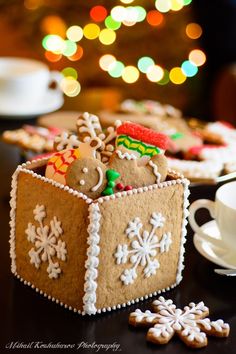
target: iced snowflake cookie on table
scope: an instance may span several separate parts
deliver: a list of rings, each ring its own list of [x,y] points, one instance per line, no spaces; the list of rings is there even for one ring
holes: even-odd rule
[[[129,315],[129,324],[136,327],[140,326],[147,327],[151,327],[147,333],[147,340],[153,343],[161,345],[168,343],[174,335],[176,333],[181,340],[188,346],[192,348],[200,348],[204,347],[208,344],[207,335],[217,337],[228,337],[230,329],[229,325],[222,320],[211,321],[207,316],[209,315],[209,310],[202,301],[197,304],[191,302],[188,306],[184,306],[184,310],[179,309],[174,305],[172,300],[165,300],[162,296],[155,300],[152,304],[154,312],[147,310],[143,312],[139,309]]]

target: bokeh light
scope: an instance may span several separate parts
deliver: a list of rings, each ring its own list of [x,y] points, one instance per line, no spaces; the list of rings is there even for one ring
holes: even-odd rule
[[[107,11],[105,7],[100,5],[96,6],[93,6],[95,7],[91,8],[90,12],[90,16],[92,20],[96,22],[100,22],[104,21],[107,16]]]
[[[153,82],[157,82],[161,80],[162,79],[164,75],[164,71],[163,70],[160,66],[156,65],[152,65],[154,66],[149,67],[147,71],[147,74],[146,74],[149,81]]]
[[[108,71],[110,66],[115,62],[116,62],[116,58],[112,55],[108,54],[106,54],[102,56],[99,61],[99,65],[102,70],[107,71]]]
[[[58,16],[54,15],[50,15],[45,17],[44,17],[40,25],[41,30],[45,33],[49,34],[58,35],[64,38],[66,33],[66,24],[63,19]]]
[[[125,16],[123,20],[124,23],[136,23],[138,20],[139,13],[137,8],[136,10],[136,7],[130,6],[126,8],[125,9]]]
[[[65,42],[60,36],[56,35],[48,35],[43,38],[42,43],[43,47],[47,50],[53,52],[57,54],[62,54],[62,53],[65,48]]]
[[[181,66],[183,73],[188,77],[192,77],[196,75],[198,71],[198,70],[197,66],[192,63],[191,61],[187,60],[183,62]]]
[[[123,71],[125,67],[123,63],[119,61],[116,61],[112,63],[109,67],[109,68],[108,72],[111,77],[118,78],[122,76]]]
[[[115,6],[111,11],[111,15],[114,20],[118,22],[123,22],[121,21],[125,20],[126,12],[126,8],[122,6]]]
[[[99,39],[101,43],[105,45],[109,45],[113,43],[116,39],[116,34],[113,30],[105,28],[105,29],[102,30],[99,35]]]
[[[175,67],[170,70],[170,72],[169,77],[171,82],[175,84],[181,84],[185,82],[186,78],[186,77],[183,72],[181,68],[179,67]]]
[[[74,26],[69,27],[66,32],[67,38],[72,41],[76,42],[80,41],[83,37],[83,29],[79,26],[74,25]]]
[[[144,7],[140,6],[136,6],[134,7],[137,12],[138,16],[137,18],[137,22],[141,22],[145,20],[147,13]]]
[[[206,61],[206,56],[204,52],[201,50],[199,49],[196,49],[192,50],[189,54],[189,60],[194,64],[197,66],[202,66]]]
[[[76,70],[74,68],[70,67],[68,67],[64,68],[61,72],[62,73],[64,77],[71,77],[76,80],[78,78],[78,74]]]
[[[137,68],[133,66],[128,66],[126,67],[125,67],[122,73],[122,78],[125,82],[130,84],[136,82],[138,79],[140,74]]]
[[[196,23],[189,23],[186,27],[186,34],[189,38],[194,39],[198,39],[202,34],[202,29],[200,25]]]
[[[156,0],[155,2],[155,6],[159,12],[165,13],[169,11],[170,11],[171,7],[171,1],[169,0]]]
[[[147,73],[148,68],[155,65],[154,60],[150,57],[144,56],[146,57],[141,57],[138,61],[138,66],[139,70],[143,73]]]
[[[84,36],[85,37],[90,40],[96,39],[99,35],[100,31],[100,27],[96,24],[90,23],[86,25],[85,26],[83,30]]]
[[[44,54],[46,59],[51,62],[58,62],[62,57],[62,55],[61,54],[57,54],[50,51],[45,51],[45,53]]]
[[[182,9],[184,5],[184,1],[182,0],[171,0],[171,10],[174,11],[178,11]]]
[[[158,26],[162,24],[164,17],[159,11],[155,10],[152,10],[147,13],[147,17],[146,18],[148,23],[152,26]]]
[[[189,4],[193,1],[191,0],[183,0],[184,6],[190,5]]]
[[[62,53],[64,56],[68,56],[68,57],[73,55],[75,54],[77,50],[77,46],[75,42],[69,40],[65,40],[64,42],[65,46]]]
[[[125,4],[129,4],[133,2],[135,0],[120,0],[121,2]]]
[[[65,77],[61,80],[60,85],[60,87],[64,93],[66,95],[69,97],[74,97],[78,95],[79,94],[81,90],[81,86],[79,82],[71,77]]]
[[[105,26],[110,29],[115,30],[119,29],[121,25],[121,22],[119,22],[115,21],[109,14],[105,20]]]
[[[40,6],[44,5],[44,0],[24,0],[24,7],[25,5],[26,9],[31,10],[35,10],[39,8]]]
[[[83,49],[82,47],[78,45],[75,54],[74,54],[70,56],[68,56],[68,59],[72,61],[76,61],[81,59],[83,55]]]
[[[164,85],[168,84],[170,80],[169,79],[169,74],[168,70],[165,69],[164,72],[163,76],[161,80],[157,82],[159,85]]]

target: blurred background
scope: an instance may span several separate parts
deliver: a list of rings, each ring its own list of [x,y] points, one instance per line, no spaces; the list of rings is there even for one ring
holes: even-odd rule
[[[105,0],[0,0],[0,31],[1,37],[0,56],[14,56],[38,59],[45,62],[53,70],[59,70],[63,75],[61,87],[65,95],[64,110],[96,110],[115,107],[124,98],[145,99],[152,99],[171,104],[183,110],[185,114],[207,120],[223,119],[234,122],[236,118],[236,105],[234,97],[236,90],[236,69],[234,65],[236,58],[236,0],[164,0],[119,0],[115,1]]]

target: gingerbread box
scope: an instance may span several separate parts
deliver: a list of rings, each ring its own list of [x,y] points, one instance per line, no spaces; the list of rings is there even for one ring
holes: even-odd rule
[[[10,252],[12,263],[12,272],[22,281],[51,300],[81,314],[94,314],[121,308],[173,288],[181,281],[183,268],[188,200],[188,181],[178,174],[170,171],[165,182],[118,193],[92,200],[83,194],[50,179],[44,177],[46,159],[20,165],[13,176],[11,198],[11,221]]]

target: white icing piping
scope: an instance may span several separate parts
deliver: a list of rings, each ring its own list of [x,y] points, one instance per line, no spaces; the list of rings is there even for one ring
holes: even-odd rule
[[[177,282],[169,287],[165,288],[141,297],[133,299],[125,303],[118,304],[110,307],[98,309],[96,313],[99,314],[112,311],[113,310],[118,310],[147,299],[158,295],[167,291],[169,291],[178,285]],[[60,305],[69,310],[84,316],[86,314],[85,312],[72,307],[55,298],[43,291],[35,287],[32,283],[25,280],[16,273],[18,272],[14,272],[14,274],[20,281],[29,286],[36,291],[36,292],[55,303]]]
[[[188,208],[189,204],[188,197],[190,193],[188,187],[190,183],[187,179],[184,179],[182,183],[184,187],[183,200],[183,217],[181,229],[180,251],[178,263],[178,267],[176,277],[176,283],[179,284],[182,279],[182,272],[184,268],[184,257],[185,249],[184,244],[186,243],[186,239],[187,231],[186,226],[188,223],[187,218],[189,214]]]
[[[85,293],[83,299],[83,307],[84,313],[89,315],[97,313],[96,304],[96,294],[97,284],[96,280],[98,275],[97,267],[98,269],[99,260],[98,256],[100,252],[99,242],[100,238],[99,234],[101,214],[100,215],[99,203],[89,205],[89,218],[90,222],[87,230],[88,232],[88,237],[87,242],[88,246],[87,251],[87,259],[85,263],[85,268],[87,269],[85,273],[85,278],[84,289]]]
[[[91,188],[91,191],[95,192],[95,190],[96,192],[101,185],[102,185],[103,179],[103,173],[101,167],[98,166],[96,169],[97,169],[99,175],[99,179],[97,184]]]
[[[16,273],[16,260],[15,243],[15,239],[16,213],[16,203],[17,185],[17,181],[18,175],[21,170],[21,166],[19,166],[14,173],[12,177],[11,188],[10,197],[11,195],[10,204],[11,209],[10,212],[10,223],[9,221],[10,229],[10,241],[9,239],[10,247],[11,269],[12,273]]]
[[[115,151],[118,156],[120,159],[134,160],[138,159],[136,158],[138,157],[133,154],[129,154],[128,152],[123,153],[119,150],[117,150]]]
[[[149,162],[148,162],[151,167],[152,167],[153,171],[153,173],[156,177],[156,182],[157,184],[160,183],[161,176],[159,172],[158,173],[158,169],[157,165],[150,160]]]

